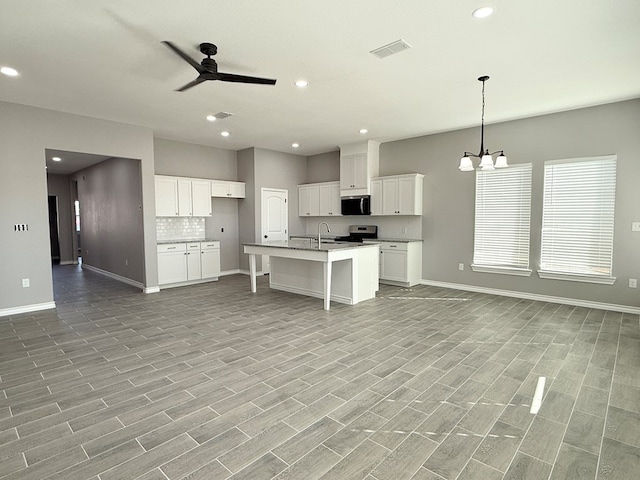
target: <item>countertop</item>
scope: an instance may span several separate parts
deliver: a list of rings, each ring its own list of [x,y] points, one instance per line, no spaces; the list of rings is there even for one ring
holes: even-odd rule
[[[365,239],[365,242],[371,243],[382,242],[409,243],[410,242],[422,242],[422,239],[404,238],[395,238],[379,237],[375,239]],[[318,235],[304,234],[299,235],[291,235],[289,239],[316,239]],[[337,237],[323,234],[322,237],[323,240],[335,241]]]
[[[215,238],[209,238],[201,239],[203,238],[199,238],[195,239],[191,239],[169,240],[158,240],[157,243],[158,245],[169,244],[181,244],[185,243],[204,242],[219,241],[219,239]]]
[[[298,250],[323,251],[327,251],[344,250],[362,248],[375,246],[378,244],[369,244],[349,242],[344,242],[336,243],[332,241],[321,244],[319,249],[316,243],[312,246],[307,240],[284,240],[265,243],[243,243],[244,246],[252,246],[269,247]]]

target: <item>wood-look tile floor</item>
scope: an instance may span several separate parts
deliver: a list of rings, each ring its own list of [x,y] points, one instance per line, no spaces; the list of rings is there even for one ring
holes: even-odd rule
[[[143,295],[139,290],[74,266],[54,267],[56,309],[0,319],[0,478],[9,480],[222,479],[425,480],[452,479],[636,479],[640,468],[640,337],[639,316],[421,286],[409,289],[382,286],[377,298],[352,307],[333,303],[329,313],[322,310],[322,300],[269,290],[266,278],[260,279],[257,294],[249,294],[249,277],[235,274],[212,283]],[[536,415],[529,412],[539,376],[546,379],[542,406]]]

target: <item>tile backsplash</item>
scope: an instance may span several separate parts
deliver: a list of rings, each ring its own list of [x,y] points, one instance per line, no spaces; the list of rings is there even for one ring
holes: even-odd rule
[[[157,241],[176,240],[205,239],[205,218],[201,217],[156,217]]]

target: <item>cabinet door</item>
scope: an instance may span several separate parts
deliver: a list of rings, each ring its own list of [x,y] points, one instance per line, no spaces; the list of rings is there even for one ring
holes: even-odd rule
[[[192,216],[192,204],[191,181],[189,180],[177,180],[178,190],[178,208],[179,216]]]
[[[333,184],[325,184],[319,186],[319,216],[331,216],[340,214],[340,202],[335,200],[336,193],[339,201],[339,185]]]
[[[341,216],[341,206],[340,187],[339,183],[335,183],[331,185],[331,211],[333,216]]]
[[[200,243],[200,242],[187,244],[187,280],[197,280],[202,278],[201,271],[201,262],[200,257],[201,253],[200,248]]]
[[[206,216],[211,216],[212,212],[211,201],[211,185],[209,181],[201,180],[194,180],[191,182],[192,196],[192,215],[201,217]]]
[[[155,177],[155,184],[156,216],[178,216],[178,200],[177,179],[166,177]]]
[[[368,171],[367,154],[357,154],[353,156],[353,180],[354,188],[360,189],[364,189],[368,188],[369,177]]]
[[[312,186],[299,186],[299,216],[319,216],[319,186],[314,185]]]
[[[383,249],[381,251],[380,276],[381,279],[391,280],[401,282],[407,282],[407,251],[398,251]]]
[[[158,256],[158,277],[159,285],[170,284],[170,283],[183,282],[187,280],[187,257],[186,252],[182,251],[175,252],[159,253]]]
[[[398,213],[406,215],[413,215],[417,214],[417,210],[416,181],[417,181],[415,177],[402,177],[398,179],[398,192],[397,196],[398,200]]]
[[[371,181],[371,215],[383,215],[383,198],[382,179],[376,179]]]
[[[225,197],[229,196],[229,192],[228,183],[223,181],[211,181],[211,197]]]
[[[229,196],[235,198],[245,198],[245,190],[246,186],[245,183],[239,182],[229,182],[228,185]]]
[[[219,247],[214,249],[205,249],[201,250],[201,254],[200,258],[201,262],[201,271],[203,279],[210,278],[215,278],[219,277],[220,273],[220,251]]]
[[[341,157],[340,162],[340,190],[347,190],[355,188],[354,185],[354,164],[353,155],[346,155]]]
[[[399,214],[398,201],[398,178],[384,178],[382,181],[382,191],[383,207],[382,207],[384,215],[394,215]]]

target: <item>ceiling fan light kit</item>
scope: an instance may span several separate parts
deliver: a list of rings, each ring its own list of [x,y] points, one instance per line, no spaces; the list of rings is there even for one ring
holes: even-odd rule
[[[482,82],[482,106],[481,129],[481,140],[479,153],[475,154],[465,151],[460,161],[459,170],[462,171],[473,171],[474,169],[473,163],[471,157],[480,159],[479,167],[483,170],[489,171],[498,168],[508,168],[507,158],[504,154],[504,150],[498,150],[490,153],[489,150],[484,148],[484,119],[485,97],[485,82],[491,77],[487,76],[482,76],[477,79]],[[495,153],[499,153],[494,165],[493,156]]]
[[[219,81],[239,83],[249,83],[256,84],[275,85],[276,79],[271,79],[219,72],[217,62],[212,58],[217,52],[217,46],[210,43],[201,43],[199,47],[201,53],[207,56],[199,64],[191,57],[171,42],[167,41],[162,42],[179,56],[193,67],[199,74],[197,78],[178,89],[176,91],[182,92],[205,81]]]

